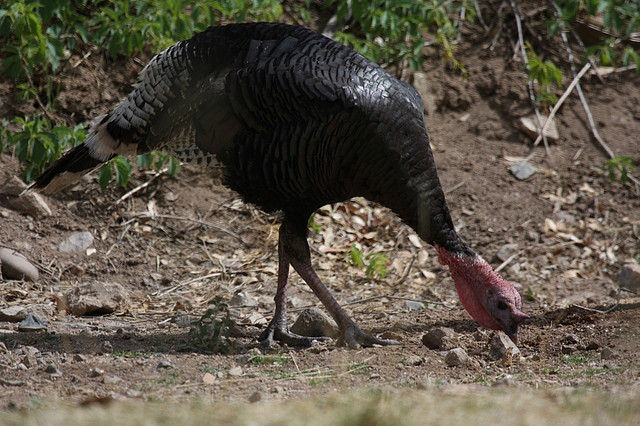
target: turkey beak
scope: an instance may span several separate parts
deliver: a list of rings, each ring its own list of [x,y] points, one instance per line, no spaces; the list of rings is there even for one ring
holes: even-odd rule
[[[530,317],[526,314],[518,310],[516,312],[512,313],[511,318],[511,323],[506,325],[503,327],[504,331],[511,340],[517,345],[518,341],[518,329],[519,323]]]

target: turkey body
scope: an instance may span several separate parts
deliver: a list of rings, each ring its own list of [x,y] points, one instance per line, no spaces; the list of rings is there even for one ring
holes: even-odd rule
[[[318,207],[362,195],[391,209],[419,234],[424,241],[437,247],[440,262],[449,266],[464,307],[485,327],[505,330],[515,341],[518,325],[524,318],[518,293],[469,247],[455,231],[437,175],[423,113],[423,104],[417,92],[356,52],[307,29],[282,24],[252,23],[213,27],[158,54],[144,69],[129,96],[93,126],[87,139],[51,166],[33,185],[47,192],[54,192],[118,154],[144,153],[153,150],[169,151],[181,160],[222,165],[225,184],[264,210],[284,212],[279,241],[279,267],[275,317],[260,338],[270,345],[274,339],[290,344],[310,344],[311,339],[289,333],[286,321],[286,287],[290,264],[300,274],[336,320],[341,330],[341,343],[354,347],[391,343],[363,333],[338,304],[312,269],[306,237],[308,218]]]

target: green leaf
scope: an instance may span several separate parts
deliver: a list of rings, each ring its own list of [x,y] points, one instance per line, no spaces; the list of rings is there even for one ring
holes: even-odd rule
[[[102,192],[106,188],[112,179],[111,163],[110,162],[101,166],[99,170],[98,177],[99,184],[101,188]]]

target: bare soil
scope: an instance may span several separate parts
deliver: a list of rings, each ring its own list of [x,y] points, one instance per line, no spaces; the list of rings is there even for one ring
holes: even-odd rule
[[[474,387],[494,385],[531,388],[602,388],[616,393],[640,390],[640,296],[622,292],[619,306],[608,314],[599,312],[616,304],[616,272],[640,253],[640,199],[630,185],[611,181],[602,169],[606,156],[590,134],[580,101],[572,94],[557,116],[561,139],[550,146],[550,156],[539,146],[532,161],[538,172],[523,182],[513,177],[508,169],[515,159],[529,155],[532,140],[517,128],[517,118],[531,113],[522,65],[505,37],[490,51],[491,37],[478,28],[466,31],[457,54],[469,71],[467,80],[449,70],[432,51],[425,62],[427,117],[436,162],[454,220],[464,238],[497,268],[502,262],[494,256],[503,245],[512,243],[518,246],[500,273],[516,283],[523,298],[523,310],[532,316],[522,328],[519,346],[523,358],[509,362],[489,360],[488,343],[493,333],[479,327],[460,306],[449,274],[437,261],[434,249],[420,242],[410,229],[385,209],[360,198],[325,208],[314,215],[318,231],[309,233],[314,265],[324,281],[361,327],[377,335],[399,340],[403,345],[352,350],[337,347],[333,341],[319,343],[308,349],[281,347],[265,350],[256,338],[272,314],[276,278],[278,218],[245,205],[236,194],[221,186],[218,172],[184,165],[176,179],[163,175],[124,202],[115,204],[125,191],[114,186],[101,193],[94,174],[56,196],[45,198],[54,215],[37,220],[0,206],[0,244],[17,250],[41,267],[41,278],[35,283],[4,280],[0,285],[0,308],[12,305],[27,306],[48,322],[48,332],[20,333],[15,323],[0,323],[0,340],[7,348],[0,351],[0,407],[27,407],[59,400],[76,403],[115,398],[171,401],[208,400],[290,399],[350,388],[424,388],[464,384]],[[126,58],[114,64],[95,51],[84,61],[62,74],[58,113],[67,123],[85,121],[111,108],[129,89],[141,65]],[[581,83],[603,137],[617,155],[630,155],[639,165],[640,77],[632,71],[607,75],[602,83],[594,76],[585,77]],[[128,303],[115,315],[77,318],[59,307],[61,295],[73,287],[92,281],[120,283],[129,294]],[[231,354],[211,354],[197,347],[189,336],[189,322],[199,318],[216,294],[226,299],[237,326]],[[472,358],[468,366],[450,368],[444,361],[445,352],[426,348],[420,339],[432,327],[453,327],[461,346]],[[352,244],[359,244],[364,254],[385,252],[390,260],[387,277],[374,279],[344,260]],[[13,82],[1,81],[1,118],[37,113],[37,105],[17,104]],[[320,305],[308,288],[292,271],[289,309],[291,322],[304,307]],[[91,254],[59,252],[58,244],[77,231],[89,231],[96,237]],[[10,151],[0,155],[0,183],[22,171]],[[30,346],[37,349],[35,366],[23,363]],[[135,172],[132,188],[150,178],[150,172]],[[425,309],[411,312],[406,300],[425,301]],[[45,371],[53,362],[62,375]],[[193,220],[215,223],[215,228]],[[149,219],[150,212],[164,217]]]

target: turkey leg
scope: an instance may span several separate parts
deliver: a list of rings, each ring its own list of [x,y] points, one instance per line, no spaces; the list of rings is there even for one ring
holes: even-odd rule
[[[306,237],[306,222],[298,227],[285,217],[280,229],[279,240],[279,255],[280,259],[278,291],[276,295],[276,316],[273,320],[284,325],[286,331],[286,323],[284,287],[286,283],[287,274],[289,263],[309,286],[334,319],[339,327],[340,331],[340,337],[337,345],[345,345],[351,348],[370,347],[376,344],[381,345],[390,345],[399,343],[392,340],[384,340],[378,339],[362,331],[343,309],[322,282],[312,267],[309,248]],[[281,316],[278,321],[278,312]],[[286,265],[282,266],[285,259]]]

